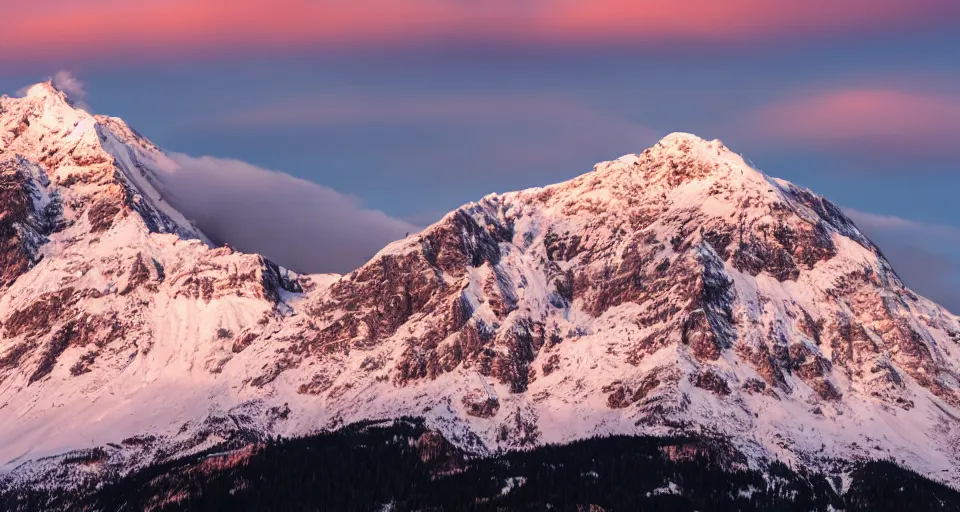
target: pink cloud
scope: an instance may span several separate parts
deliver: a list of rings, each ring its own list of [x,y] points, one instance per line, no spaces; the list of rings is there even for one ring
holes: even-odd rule
[[[788,99],[759,109],[746,120],[745,125],[752,138],[761,140],[767,143],[792,145],[797,143],[832,149],[848,149],[856,151],[909,151],[916,155],[941,156],[958,154],[957,140],[960,135],[960,95],[937,94],[884,89],[850,88],[822,92]]]
[[[4,6],[4,29],[0,34],[0,60],[32,58],[92,57],[125,53],[179,54],[217,49],[280,47],[284,48],[403,44],[445,39],[548,44],[555,43],[690,41],[744,42],[764,39],[923,27],[945,23],[960,17],[960,3],[953,0],[866,0],[785,2],[766,0],[657,0],[551,0],[466,2],[457,0],[121,0],[88,0],[84,1],[40,0],[32,2],[12,2]]]

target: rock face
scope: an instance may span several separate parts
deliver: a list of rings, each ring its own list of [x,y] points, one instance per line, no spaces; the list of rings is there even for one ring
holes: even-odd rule
[[[0,285],[5,286],[13,281],[25,272],[39,260],[39,247],[47,241],[45,236],[57,227],[61,205],[58,199],[47,194],[48,181],[42,169],[22,158],[16,157],[0,162]]]
[[[4,262],[0,294],[0,408],[11,420],[0,425],[0,457],[10,482],[37,482],[62,473],[80,480],[101,470],[122,471],[216,445],[301,434],[363,419],[420,416],[457,446],[475,452],[579,439],[600,434],[707,434],[728,437],[749,459],[777,458],[840,472],[848,459],[893,457],[914,470],[960,485],[960,324],[957,317],[904,287],[881,253],[834,205],[816,194],[759,172],[719,142],[674,133],[638,155],[625,156],[565,183],[484,198],[450,213],[432,227],[389,245],[363,266],[344,276],[297,276],[260,257],[214,247],[161,197],[163,174],[175,164],[120,120],[77,111],[50,84],[40,84],[23,99],[0,99],[0,256]],[[98,449],[98,469],[71,463],[70,451]]]

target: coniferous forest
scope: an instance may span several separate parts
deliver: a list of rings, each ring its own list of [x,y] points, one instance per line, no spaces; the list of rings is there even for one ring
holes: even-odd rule
[[[236,510],[315,511],[551,510],[566,511],[789,511],[836,510],[859,511],[960,511],[960,493],[886,461],[865,461],[852,470],[850,484],[841,495],[839,481],[774,462],[762,471],[748,469],[742,456],[722,441],[690,438],[608,437],[481,458],[469,458],[416,418],[386,422],[363,422],[329,433],[294,439],[273,439],[228,452],[212,451],[157,465],[103,484],[82,486],[69,492],[14,487],[0,491],[0,510],[155,511],[232,511]]]

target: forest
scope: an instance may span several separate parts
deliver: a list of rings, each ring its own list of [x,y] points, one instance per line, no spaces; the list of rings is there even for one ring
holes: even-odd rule
[[[296,439],[271,439],[222,453],[215,449],[67,491],[12,487],[0,491],[0,510],[152,511],[438,511],[445,510],[490,511],[514,510],[601,511],[800,511],[823,510],[872,511],[960,511],[960,492],[924,478],[889,461],[861,461],[851,470],[849,487],[840,495],[840,480],[773,461],[762,470],[750,469],[734,447],[719,439],[616,436],[590,439],[560,446],[546,446],[527,451],[511,451],[487,457],[469,457],[425,426],[421,419],[407,418],[385,422],[362,422],[335,431]]]

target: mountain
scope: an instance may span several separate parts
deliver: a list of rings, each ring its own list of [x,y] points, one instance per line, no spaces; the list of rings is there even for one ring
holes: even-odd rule
[[[2,488],[83,486],[195,455],[240,448],[271,439],[329,432],[364,420],[416,417],[462,453],[477,456],[611,435],[715,438],[737,449],[743,469],[758,470],[775,460],[837,478],[837,489],[848,489],[860,461],[887,459],[929,478],[960,487],[960,318],[906,288],[876,246],[834,205],[817,194],[760,172],[719,142],[675,132],[641,153],[606,162],[569,182],[483,198],[456,210],[421,232],[392,243],[355,271],[342,275],[298,275],[263,258],[216,246],[163,199],[163,178],[178,165],[120,119],[88,114],[48,83],[31,87],[23,98],[0,98],[0,281],[0,456]]]

